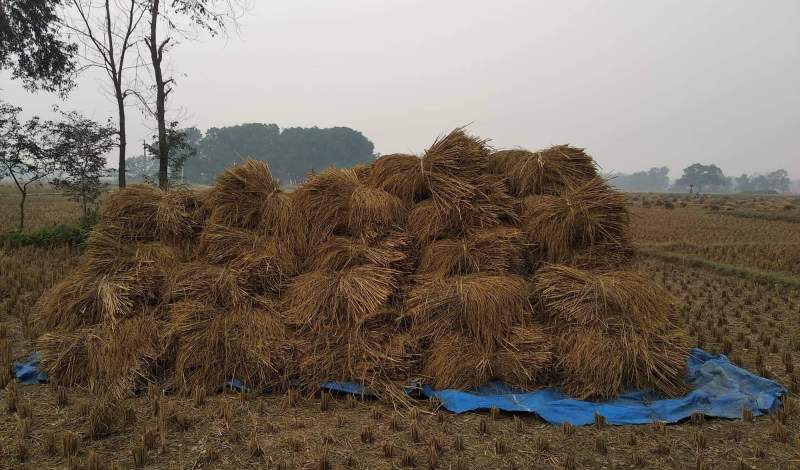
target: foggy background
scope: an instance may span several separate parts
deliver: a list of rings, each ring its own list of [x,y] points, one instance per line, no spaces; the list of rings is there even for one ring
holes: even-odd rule
[[[674,179],[692,162],[717,163],[729,176],[785,168],[793,179],[800,175],[800,1],[572,1],[568,2],[419,0],[391,1],[357,0],[276,2],[259,0],[241,21],[240,31],[226,40],[203,38],[200,42],[184,41],[169,55],[177,86],[168,103],[174,116],[183,116],[182,126],[212,127],[251,122],[274,122],[281,126],[349,126],[366,134],[379,153],[421,152],[440,134],[467,123],[471,132],[490,139],[495,147],[541,148],[563,142],[587,148],[606,172],[630,172],[667,164]],[[115,115],[113,99],[103,93],[106,80],[97,71],[85,74],[62,108],[78,110],[99,121]],[[48,115],[56,95],[27,93],[4,72],[0,77],[1,98],[24,108],[26,115]],[[152,136],[141,113],[129,110],[129,155],[140,152],[142,139]]]

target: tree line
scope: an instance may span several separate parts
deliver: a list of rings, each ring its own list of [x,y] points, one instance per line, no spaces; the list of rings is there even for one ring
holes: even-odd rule
[[[629,174],[617,173],[607,175],[614,186],[623,191],[638,192],[679,192],[702,193],[751,192],[774,193],[784,193],[790,191],[791,185],[791,180],[786,170],[780,169],[764,174],[742,174],[737,177],[726,176],[721,168],[716,165],[695,163],[683,169],[681,177],[671,182],[669,176],[670,170],[667,166],[654,167],[647,170]]]
[[[173,180],[188,183],[210,183],[227,167],[239,163],[245,158],[254,158],[266,162],[274,176],[287,185],[303,180],[310,171],[317,171],[331,166],[348,167],[361,163],[368,163],[376,157],[373,143],[360,132],[347,127],[317,128],[290,127],[282,129],[276,124],[249,123],[224,127],[212,127],[204,133],[195,127],[176,129],[177,123],[173,123],[167,137],[170,141],[168,160],[168,170]],[[156,163],[160,160],[157,145],[152,143],[144,145],[144,154],[128,159],[128,176],[134,180],[152,181],[157,173]]]

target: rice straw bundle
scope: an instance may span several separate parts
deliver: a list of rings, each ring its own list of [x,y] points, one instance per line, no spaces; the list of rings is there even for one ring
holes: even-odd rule
[[[643,390],[652,390],[667,396],[678,396],[686,391],[684,382],[688,342],[685,332],[661,324],[659,328],[651,327],[649,332],[636,331],[632,326],[626,325],[612,331],[596,326],[572,327],[563,329],[557,337],[556,345],[557,365],[563,377],[562,388],[568,393],[581,399],[592,398],[600,399],[614,397],[633,388]]]
[[[235,308],[224,312],[204,303],[188,300],[174,304],[171,309],[166,334],[177,341],[175,364],[177,384],[181,390],[191,391],[198,387],[213,389],[234,378],[241,380],[247,387],[277,389],[286,387],[286,369],[285,358],[291,356],[287,333],[275,310],[263,308]]]
[[[354,190],[361,185],[357,175],[353,170],[330,168],[318,175],[310,175],[306,183],[292,193],[293,212],[303,220],[298,221],[304,231],[313,232],[317,236],[312,238],[321,240],[332,234],[342,234],[346,233],[349,216],[350,198]]]
[[[686,356],[688,352],[688,336],[680,321],[669,294],[650,281],[634,273],[624,271],[593,273],[565,266],[546,266],[539,270],[534,281],[533,295],[541,303],[544,316],[557,330],[556,355],[568,390],[581,396],[612,397],[625,390],[625,387],[649,388],[667,395],[674,396],[682,391]]]
[[[199,230],[206,216],[205,210],[202,206],[201,196],[193,191],[185,188],[177,188],[162,194],[156,207],[155,220],[160,240],[177,245],[184,244],[192,240]]]
[[[485,140],[466,134],[463,128],[457,128],[445,136],[436,140],[431,147],[426,150],[422,158],[423,173],[427,176],[432,173],[444,174],[465,179],[474,178],[486,172],[488,159],[490,153]]]
[[[565,191],[579,186],[597,177],[597,168],[592,158],[585,153],[583,149],[576,148],[565,145],[559,145],[541,151],[533,152],[525,150],[506,150],[493,153],[490,157],[488,163],[488,168],[496,174],[503,176],[508,180],[510,190],[512,194],[518,197],[549,194],[557,195]]]
[[[114,275],[94,277],[82,272],[78,271],[60,282],[40,298],[36,306],[37,315],[35,322],[37,331],[44,332],[60,329],[71,330],[96,324],[104,320],[114,321],[129,316],[134,306],[134,298],[146,295],[135,283],[135,278],[118,274]]]
[[[381,189],[395,196],[408,205],[431,197],[423,178],[421,159],[413,155],[399,154],[390,154],[379,157],[373,164],[367,183],[372,187]]]
[[[371,172],[372,168],[371,164],[364,164],[360,163],[352,166],[352,170],[353,170],[361,183],[366,184],[370,177]]]
[[[167,285],[167,300],[173,303],[183,300],[194,300],[221,308],[238,306],[242,306],[252,301],[252,297],[248,293],[242,284],[239,271],[226,267],[221,267],[198,262],[185,263],[177,267],[171,275]]]
[[[94,353],[93,338],[90,327],[72,330],[50,330],[39,337],[36,342],[37,350],[41,352],[40,369],[47,373],[50,381],[53,385],[66,386],[85,385],[88,381],[90,370],[90,352]]]
[[[395,289],[397,272],[389,268],[367,265],[362,265],[338,271],[313,271],[297,276],[289,286],[284,297],[286,317],[289,323],[302,329],[317,332],[332,327],[344,327],[355,324],[361,320],[376,314],[387,305]]]
[[[438,278],[460,274],[485,273],[504,273],[508,272],[522,274],[524,263],[524,251],[526,243],[520,230],[512,226],[498,226],[498,227],[475,232],[463,238],[452,238],[433,241],[422,250],[417,274]]]
[[[424,244],[437,239],[452,237],[461,237],[476,229],[488,229],[502,225],[504,221],[500,216],[504,213],[488,203],[482,206],[478,205],[464,205],[460,207],[438,207],[432,199],[416,204],[409,213],[407,226],[408,232],[414,236],[420,244]]]
[[[276,191],[268,196],[262,201],[260,209],[261,227],[261,231],[267,235],[284,237],[288,237],[292,226],[293,220],[291,196],[282,192]]]
[[[404,392],[418,366],[419,354],[416,340],[405,332],[403,325],[398,322],[399,314],[391,309],[385,309],[359,321],[335,335],[301,334],[300,351],[298,362],[298,374],[300,382],[313,389],[318,385],[330,380],[339,381],[355,381],[379,397],[397,403],[407,402],[408,398]]]
[[[224,265],[229,263],[244,253],[252,253],[259,245],[263,243],[263,239],[260,233],[254,230],[241,229],[213,223],[209,223],[205,227],[199,238],[199,252],[209,263],[219,265]]]
[[[236,272],[240,273],[240,283],[250,295],[277,294],[282,292],[291,278],[297,274],[298,267],[296,258],[285,240],[275,237],[267,237],[259,240],[252,251],[243,251],[231,262],[230,267]]]
[[[531,314],[531,307],[528,301],[528,284],[522,277],[510,275],[484,274],[469,274],[419,282],[409,292],[407,300],[407,314],[414,320],[414,327],[420,336],[430,338],[435,342],[443,331],[454,328],[474,339],[485,351],[493,351],[499,341],[506,337],[512,325],[522,321]]]
[[[351,194],[348,207],[348,234],[356,236],[382,235],[394,228],[404,225],[405,221],[405,209],[401,200],[385,191],[361,185],[355,188]]]
[[[599,324],[610,326],[622,322],[648,323],[653,321],[672,320],[676,318],[674,305],[669,294],[651,281],[634,272],[624,271],[612,271],[596,273],[562,265],[546,265],[537,271],[533,284],[533,296],[542,304],[544,313],[547,318],[560,324],[580,325]]]
[[[396,269],[406,264],[408,259],[406,249],[409,244],[409,238],[402,233],[396,233],[375,241],[367,240],[362,238],[342,237],[334,237],[319,246],[315,252],[308,258],[308,270],[316,270],[341,271],[355,266],[372,265],[387,268],[392,268]]]
[[[87,384],[93,392],[119,400],[131,395],[138,389],[142,389],[144,384],[156,382],[159,378],[158,361],[165,352],[161,337],[163,322],[152,313],[147,312],[111,325],[105,323],[92,329],[93,347],[89,354],[89,372]]]
[[[163,194],[159,189],[148,185],[133,185],[110,194],[101,209],[101,224],[108,224],[114,227],[118,238],[126,240],[152,241],[158,239],[160,234],[158,216]]]
[[[486,165],[489,153],[486,141],[467,135],[462,128],[458,128],[447,135],[437,140],[424,154],[421,160],[421,177],[423,190],[418,192],[430,195],[435,205],[445,210],[451,210],[465,201],[473,199],[480,190],[477,179],[486,173]],[[418,184],[415,177],[414,184]]]
[[[554,346],[552,335],[539,324],[526,323],[512,327],[507,337],[503,339],[494,359],[494,369],[498,377],[510,386],[523,390],[533,390],[547,383],[547,376],[551,371],[555,357],[553,353]]]
[[[90,234],[84,258],[81,264],[82,269],[94,276],[110,275],[154,267],[163,270],[167,270],[181,258],[181,253],[176,249],[166,244],[155,242],[125,242],[114,236],[114,232],[107,231],[105,227],[96,227]]]
[[[533,196],[526,198],[523,204],[523,213],[524,229],[528,234],[530,241],[535,244],[541,256],[546,260],[553,262],[565,261],[570,258],[574,250],[591,247],[598,244],[616,245],[622,249],[628,242],[628,230],[630,219],[624,195],[609,188],[605,182],[599,179],[594,179],[580,186],[565,192],[560,196]]]
[[[627,242],[620,244],[610,244],[606,243],[593,245],[585,248],[574,250],[570,258],[566,264],[579,268],[593,271],[616,270],[621,270],[627,266],[632,260],[634,253],[632,245]]]
[[[481,349],[476,341],[462,334],[454,332],[448,332],[443,335],[428,348],[423,364],[422,374],[433,388],[440,389],[471,389],[483,385],[495,376],[492,367],[494,354]]]
[[[249,159],[240,165],[228,168],[218,176],[216,184],[207,196],[207,204],[212,209],[210,217],[214,223],[235,227],[256,229],[262,225],[262,201],[280,189],[278,182],[273,178],[266,164],[257,160]]]

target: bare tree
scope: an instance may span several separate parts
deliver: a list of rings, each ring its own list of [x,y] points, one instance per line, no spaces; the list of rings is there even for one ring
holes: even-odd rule
[[[231,25],[235,27],[238,15],[247,9],[245,2],[240,0],[147,0],[149,7],[149,33],[144,40],[149,51],[153,74],[155,94],[155,109],[146,106],[155,115],[158,130],[159,186],[162,190],[167,190],[169,186],[169,141],[166,117],[166,103],[175,83],[174,79],[165,77],[164,65],[164,54],[174,42],[175,34],[189,39],[199,29],[212,35],[225,34]],[[164,30],[159,30],[160,25]]]
[[[126,173],[125,169],[127,142],[125,101],[128,96],[134,93],[126,82],[127,78],[126,72],[142,65],[138,61],[131,65],[128,61],[139,58],[132,53],[140,37],[137,31],[148,9],[146,3],[141,0],[70,0],[76,16],[67,22],[67,27],[80,37],[85,47],[93,52],[84,56],[88,67],[98,67],[104,69],[111,82],[117,106],[119,132],[118,147],[119,151],[118,166],[119,187],[126,187]]]

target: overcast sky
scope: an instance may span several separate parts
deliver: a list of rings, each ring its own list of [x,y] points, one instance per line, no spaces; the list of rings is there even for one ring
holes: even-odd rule
[[[422,151],[440,134],[468,122],[472,132],[492,140],[493,146],[540,148],[564,142],[587,148],[605,170],[626,172],[668,165],[675,179],[690,162],[716,163],[729,175],[785,168],[796,179],[800,174],[800,0],[565,1],[377,0],[254,0],[252,10],[241,21],[241,32],[229,38],[182,42],[169,57],[179,82],[170,107],[184,109],[185,124],[204,128],[250,122],[276,123],[281,126],[348,126],[363,132],[381,153]],[[114,103],[102,92],[100,75],[86,74],[63,108],[80,110],[97,119],[114,116]],[[5,74],[0,77],[1,97],[34,113],[46,113],[57,98],[49,94],[28,95]],[[139,152],[141,139],[150,134],[140,112],[131,110],[131,155]]]

